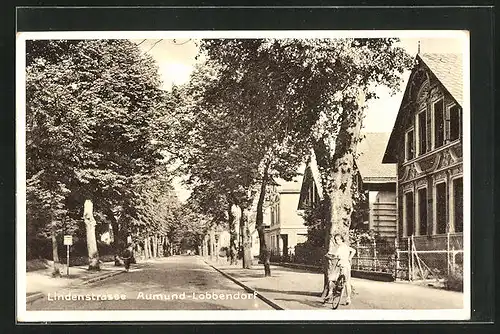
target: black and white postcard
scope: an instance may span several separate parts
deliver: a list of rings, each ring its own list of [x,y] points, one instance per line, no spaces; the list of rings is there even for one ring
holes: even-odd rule
[[[17,39],[17,127],[17,316],[19,322],[112,321],[443,320],[469,320],[471,315],[470,190],[471,185],[469,32],[454,30],[345,30],[199,31],[18,32]]]

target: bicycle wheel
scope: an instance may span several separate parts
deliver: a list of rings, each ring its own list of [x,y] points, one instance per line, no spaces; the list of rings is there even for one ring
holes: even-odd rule
[[[345,289],[345,284],[346,280],[344,275],[340,275],[336,282],[335,286],[335,290],[333,295],[332,298],[332,307],[333,309],[337,309],[339,305]]]

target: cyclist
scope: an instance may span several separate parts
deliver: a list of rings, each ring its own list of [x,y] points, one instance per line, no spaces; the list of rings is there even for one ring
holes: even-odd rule
[[[356,250],[345,243],[344,237],[340,234],[335,234],[333,239],[334,241],[334,245],[333,249],[330,249],[329,253],[325,255],[329,259],[334,261],[329,270],[330,283],[328,296],[324,299],[326,300],[330,298],[333,291],[333,285],[337,279],[339,275],[341,269],[346,279],[346,288],[347,292],[346,305],[349,305],[351,302],[351,294],[352,290],[351,281],[351,261],[355,254]]]

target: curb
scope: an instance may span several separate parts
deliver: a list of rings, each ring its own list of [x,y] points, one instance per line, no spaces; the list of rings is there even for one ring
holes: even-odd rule
[[[277,304],[272,300],[264,296],[256,290],[246,285],[230,275],[207,262],[205,261],[204,261],[207,265],[211,267],[220,273],[224,276],[243,288],[245,291],[253,293],[260,299],[272,307],[277,310],[285,310],[283,307]]]
[[[310,272],[322,273],[323,271],[323,267],[319,266],[310,265],[293,263],[284,263],[272,262],[269,264],[276,266],[288,268],[290,268],[302,270]]]
[[[29,304],[35,301],[44,297],[45,296],[42,292],[38,292],[33,294],[32,294],[26,297],[26,304]]]
[[[355,269],[351,269],[351,277],[356,278],[364,279],[373,281],[390,282],[395,282],[394,278],[391,273],[380,272],[359,270]],[[318,273],[322,273],[324,269],[320,266],[316,266],[294,263],[283,263],[271,262],[271,265],[280,266],[282,267],[298,269]]]
[[[80,286],[89,284],[106,279],[112,277],[116,276],[125,272],[124,270],[116,270],[114,271],[109,273],[94,277],[84,281],[80,284],[78,285]]]

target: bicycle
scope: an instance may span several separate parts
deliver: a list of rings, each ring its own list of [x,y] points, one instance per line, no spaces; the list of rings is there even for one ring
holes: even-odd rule
[[[331,290],[331,296],[326,298],[325,299],[323,303],[324,305],[327,301],[332,303],[332,309],[337,309],[340,304],[343,295],[346,290],[346,277],[344,273],[343,274],[344,269],[345,268],[338,263],[341,261],[337,261],[336,267],[340,268],[339,269],[339,275],[337,279],[334,283],[334,285],[329,287]]]

